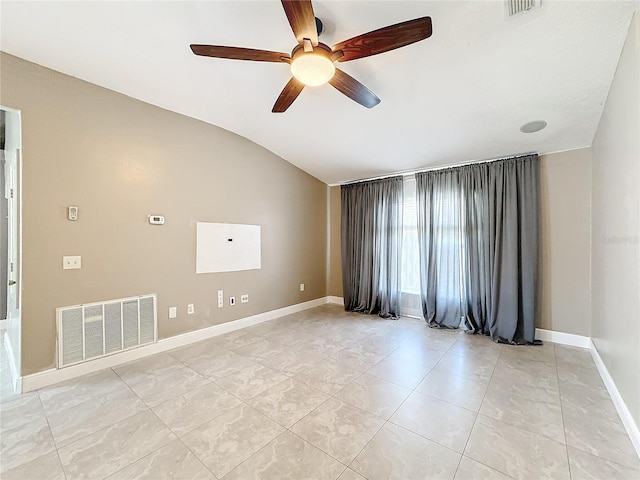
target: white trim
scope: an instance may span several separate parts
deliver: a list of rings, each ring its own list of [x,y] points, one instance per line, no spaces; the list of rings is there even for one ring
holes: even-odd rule
[[[344,301],[343,297],[332,296],[328,296],[327,298],[326,296],[327,302],[327,303],[338,304],[344,306]]]
[[[22,377],[20,376],[18,377],[17,377],[14,383],[14,392],[17,394],[21,394],[22,392]]]
[[[535,338],[543,341],[547,341],[564,345],[590,349],[591,341],[590,337],[542,329],[536,328]]]
[[[601,358],[593,341],[589,339],[590,344],[589,349],[598,371],[613,402],[632,443],[639,457],[640,457],[640,431],[633,418],[625,402],[617,388],[613,379]]]
[[[325,287],[328,292],[329,289],[330,282],[331,256],[331,188],[327,186],[326,191],[326,250],[325,273]]]
[[[7,319],[3,319],[1,320],[0,321],[0,330],[5,330],[7,329],[8,321]]]
[[[423,313],[421,309],[415,309],[407,308],[405,309],[401,309],[401,313],[400,311],[401,316],[412,318],[421,319],[423,319]]]
[[[9,369],[10,373],[12,386],[15,393],[20,393],[22,386],[22,379],[19,374],[17,366],[15,362],[15,356],[11,342],[8,335],[5,331],[4,338],[4,344],[5,352],[8,358]]]
[[[268,321],[284,316],[329,303],[334,303],[328,299],[337,297],[322,297],[317,299],[285,307],[229,322],[189,332],[160,340],[156,343],[145,345],[135,349],[92,360],[60,369],[51,369],[24,376],[22,384],[23,392],[27,392],[35,390],[67,380],[132,361],[148,356],[191,344],[203,340]]]
[[[589,350],[599,373],[619,415],[629,437],[639,457],[640,457],[640,431],[633,418],[625,402],[617,388],[614,381],[599,354],[595,345],[590,337],[583,336],[541,329],[536,329],[536,338],[545,341],[577,347],[585,348]]]

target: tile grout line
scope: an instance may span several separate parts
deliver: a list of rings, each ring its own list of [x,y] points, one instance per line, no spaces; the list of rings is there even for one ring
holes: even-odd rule
[[[206,470],[210,472],[215,479],[218,478],[202,460],[192,450],[182,439],[182,438],[173,431],[157,414],[154,410],[150,408],[151,413],[168,429],[183,446],[187,449],[187,451],[191,453]],[[148,455],[156,452],[168,444],[168,443],[155,450]],[[127,465],[127,467],[131,465],[136,462]],[[141,459],[135,460],[137,461]]]
[[[42,402],[39,391],[36,391],[37,396],[40,403],[41,408],[46,420],[50,435],[53,442],[57,459],[62,471],[65,479],[69,478],[60,457],[59,448],[54,436],[49,422],[49,418]],[[42,457],[37,457],[40,458]],[[29,462],[24,462],[27,463]]]
[[[67,444],[62,446],[61,448],[67,447],[90,436],[105,430],[114,426],[115,424],[127,421],[133,417],[142,413],[146,410],[150,411],[151,413],[155,413],[136,393],[126,381],[119,375],[115,371],[111,366],[107,370],[111,370],[118,378],[122,382],[125,387],[122,388],[122,390],[129,389],[133,395],[141,401],[145,407],[145,410],[138,411],[133,413],[122,419],[105,426],[83,436]],[[123,469],[131,465],[142,458],[147,457],[145,456],[139,458],[128,464]],[[107,475],[109,476],[114,474],[118,472],[114,472]],[[90,399],[86,401],[92,401]],[[65,475],[66,477],[66,470]]]
[[[561,392],[561,386],[560,377],[558,369],[558,365],[556,353],[556,343],[550,342],[553,346],[555,365],[555,370],[556,376],[558,383],[558,394],[559,398],[560,408],[562,423],[562,428],[564,440],[566,460],[567,462],[567,467],[569,474],[569,478],[573,480],[573,475],[571,467],[571,463],[569,455],[566,431],[564,409]]]
[[[90,436],[112,427],[118,423],[126,421],[135,416],[147,410],[155,415],[152,409],[144,400],[140,398],[127,382],[111,367],[103,370],[111,370],[125,386],[119,390],[124,390],[128,389],[132,394],[142,402],[146,409],[134,413],[124,418],[98,429],[60,447],[62,449]],[[164,445],[150,453],[139,458],[128,464],[118,471],[128,467],[142,458],[144,458],[154,452],[163,447]],[[48,422],[48,416],[45,409],[45,415]],[[57,449],[57,443],[54,438],[54,443]],[[65,476],[66,478],[66,472],[62,464]],[[109,476],[110,476],[118,472],[112,472]],[[88,399],[87,402],[91,401],[93,399]],[[74,408],[73,406],[68,408]],[[39,396],[39,389],[38,391],[37,390]]]
[[[502,473],[511,478],[513,478],[512,476],[498,469],[485,464],[471,457],[466,456],[465,453],[470,439],[477,422],[483,404],[489,390],[489,387],[495,373],[496,368],[504,349],[504,345],[501,345],[500,351],[497,357],[488,382],[487,383],[483,396],[477,411],[475,419],[468,436],[464,446],[462,455],[460,461],[456,470],[456,475],[463,457],[469,458],[469,459],[487,467],[498,472]]]

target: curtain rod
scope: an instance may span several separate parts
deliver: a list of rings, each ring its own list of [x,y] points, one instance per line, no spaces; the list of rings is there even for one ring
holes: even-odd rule
[[[515,155],[481,160],[474,160],[451,165],[402,171],[394,173],[373,177],[343,182],[340,182],[336,185],[340,186],[376,180],[398,176],[407,176],[429,171],[435,171],[471,165],[489,163],[505,160],[518,158],[538,154],[538,152],[528,152]]]

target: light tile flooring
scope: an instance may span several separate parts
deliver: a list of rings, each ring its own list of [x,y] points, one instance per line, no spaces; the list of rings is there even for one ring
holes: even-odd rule
[[[1,479],[127,479],[131,478],[236,479],[490,479],[585,478],[608,479],[640,479],[640,462],[587,351],[548,343],[540,347],[518,347],[493,344],[488,338],[430,329],[421,321],[405,318],[394,321],[344,312],[339,306],[327,305],[24,395],[3,398],[1,413]]]
[[[10,370],[8,357],[4,347],[5,334],[5,330],[0,329],[0,399],[6,399],[15,393],[14,392]]]

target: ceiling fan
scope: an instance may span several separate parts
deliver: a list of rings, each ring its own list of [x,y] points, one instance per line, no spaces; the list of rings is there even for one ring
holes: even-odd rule
[[[365,86],[341,70],[335,67],[334,62],[343,62],[374,55],[405,46],[430,37],[432,33],[431,17],[423,17],[389,26],[366,33],[338,43],[332,48],[318,41],[318,30],[311,0],[281,0],[285,13],[298,43],[293,49],[291,54],[247,48],[196,44],[189,45],[195,55],[219,58],[243,60],[286,63],[290,65],[292,77],[280,94],[271,112],[278,113],[285,112],[306,86],[316,86],[328,83],[345,95],[363,106],[371,108],[380,103],[380,99]]]

